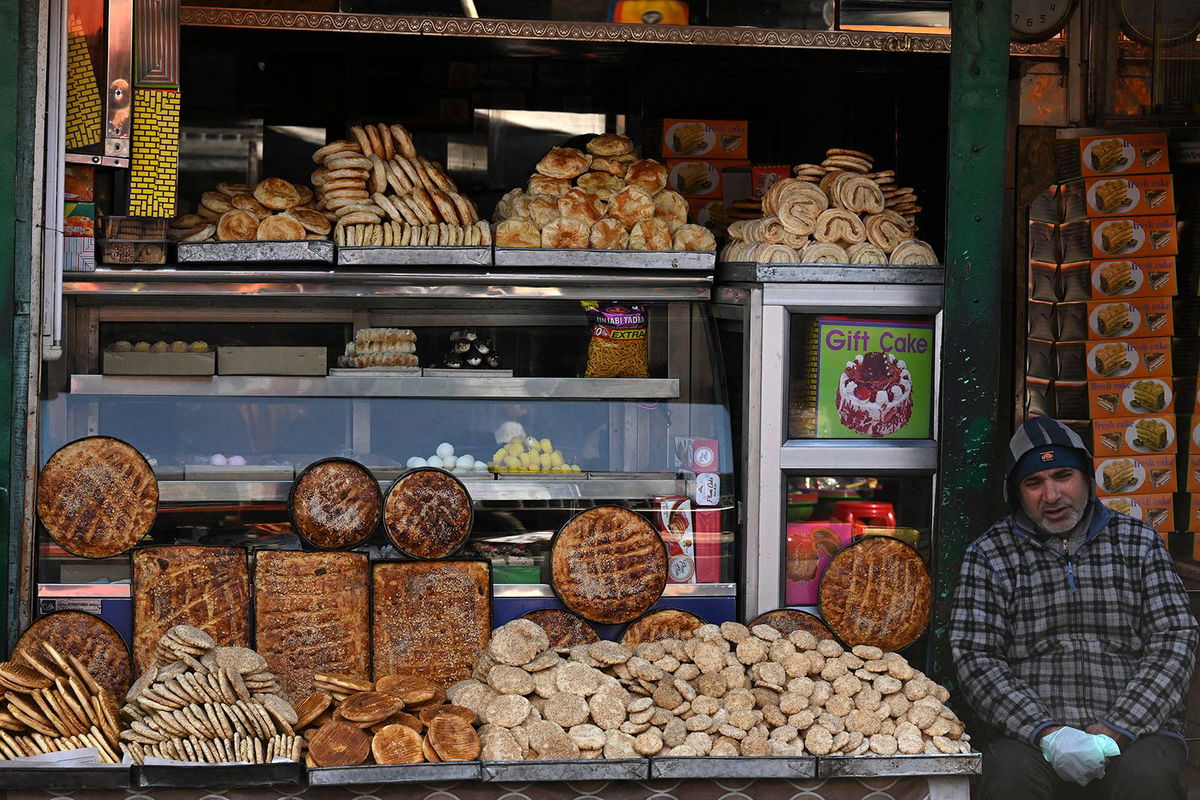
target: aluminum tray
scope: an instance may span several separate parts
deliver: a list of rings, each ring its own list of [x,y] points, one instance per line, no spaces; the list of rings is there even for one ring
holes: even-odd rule
[[[380,376],[394,375],[399,376],[418,377],[423,374],[423,369],[418,366],[407,367],[403,366],[376,366],[358,368],[336,367],[328,369],[328,377],[360,377],[365,375]]]
[[[141,765],[133,767],[133,785],[140,788],[162,787],[167,788],[250,788],[257,787],[303,785],[305,778],[305,772],[302,762],[281,762],[261,765],[200,764],[183,766],[179,765]]]
[[[826,265],[804,263],[800,264],[765,264],[754,262],[722,262],[718,268],[717,277],[721,282],[754,283],[869,283],[904,284],[940,284],[944,282],[944,267],[904,267],[830,264]]]
[[[630,251],[573,249],[522,248],[495,248],[494,262],[497,267],[541,268],[547,267],[621,269],[686,270],[711,272],[715,267],[715,253],[694,251]]]
[[[650,760],[650,779],[725,778],[814,778],[817,774],[817,759],[813,757],[655,757]]]
[[[308,240],[291,242],[213,242],[181,243],[177,244],[177,261],[181,264],[232,264],[249,263],[260,264],[275,263],[284,265],[307,264],[333,264],[335,251],[333,242],[321,240]]]
[[[78,767],[0,767],[0,786],[7,790],[26,789],[76,790],[81,789],[128,789],[131,785],[130,767],[126,763],[117,765]]]
[[[444,781],[481,780],[481,770],[480,761],[468,762],[407,764],[399,765],[365,765],[361,766],[312,768],[308,770],[308,784],[314,786],[325,786],[396,783],[424,783]]]
[[[513,369],[489,369],[455,368],[427,367],[423,369],[423,376],[436,377],[476,377],[480,378],[503,377],[513,377]]]
[[[851,777],[953,775],[972,775],[981,773],[982,757],[980,753],[973,752],[968,754],[946,755],[846,756],[822,756],[817,759],[817,778]]]
[[[337,247],[337,264],[341,266],[429,265],[434,266],[459,265],[489,265],[493,263],[491,246],[453,247],[376,247]]]
[[[646,780],[649,775],[649,759],[574,759],[497,762],[482,762],[482,780],[486,782],[579,781],[610,780]]]

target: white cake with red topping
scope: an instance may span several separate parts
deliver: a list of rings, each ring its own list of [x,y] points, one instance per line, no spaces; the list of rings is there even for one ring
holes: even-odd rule
[[[889,353],[869,352],[857,356],[853,361],[848,362],[839,382],[836,404],[842,425],[861,435],[876,437],[892,434],[904,427],[912,417],[912,377],[905,363]]]

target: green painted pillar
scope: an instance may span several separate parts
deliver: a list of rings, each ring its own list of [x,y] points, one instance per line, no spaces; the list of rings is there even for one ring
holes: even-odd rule
[[[934,674],[942,682],[952,677],[946,633],[954,585],[967,542],[1003,514],[1001,489],[995,477],[1000,473],[997,420],[1002,401],[999,369],[1009,354],[999,352],[1001,325],[1004,179],[1008,102],[1009,56],[1009,2],[1005,0],[953,0],[949,122],[948,189],[942,400],[940,435],[940,492],[934,568]]]

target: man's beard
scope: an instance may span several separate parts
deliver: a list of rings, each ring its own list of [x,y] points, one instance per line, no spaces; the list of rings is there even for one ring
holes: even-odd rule
[[[1035,521],[1040,528],[1050,534],[1059,535],[1071,532],[1082,518],[1084,510],[1083,507],[1072,507],[1070,516],[1066,519],[1060,522],[1050,522],[1043,516]]]

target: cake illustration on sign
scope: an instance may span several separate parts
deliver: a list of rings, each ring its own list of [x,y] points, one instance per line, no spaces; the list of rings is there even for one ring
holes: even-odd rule
[[[846,365],[839,382],[836,403],[842,425],[855,432],[865,436],[885,436],[897,432],[909,422],[912,416],[912,377],[904,361],[889,353],[875,351],[858,355]]]

